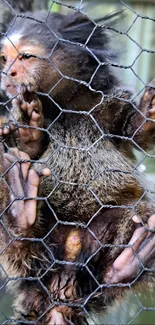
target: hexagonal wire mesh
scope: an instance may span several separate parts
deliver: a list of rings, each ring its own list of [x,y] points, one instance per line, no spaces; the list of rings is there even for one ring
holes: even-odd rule
[[[1,87],[3,91],[1,107],[1,162],[0,166],[1,200],[1,211],[0,260],[2,277],[1,292],[7,287],[15,294],[14,303],[15,318],[9,318],[8,313],[1,307],[1,324],[101,324],[105,323],[118,324],[120,317],[116,318],[116,310],[113,318],[103,318],[103,311],[116,300],[118,305],[127,290],[131,293],[134,306],[121,323],[132,324],[141,311],[154,311],[154,306],[145,306],[135,290],[135,284],[143,283],[144,287],[152,289],[154,269],[154,205],[148,195],[154,193],[149,181],[145,184],[141,170],[146,157],[155,158],[146,152],[154,141],[155,82],[148,84],[136,73],[136,65],[141,56],[146,53],[154,55],[155,50],[145,48],[129,34],[137,22],[146,20],[154,24],[154,19],[134,11],[130,6],[122,2],[121,6],[133,14],[134,18],[125,31],[121,22],[124,12],[116,13],[97,19],[88,18],[86,12],[89,7],[85,7],[82,0],[75,6],[53,0],[46,14],[17,13],[7,0],[3,0],[2,5],[9,10],[3,20],[7,30],[1,28]],[[114,73],[114,69],[121,71],[128,70],[139,80],[142,86],[137,95],[120,83]],[[133,60],[128,64],[117,63],[121,52],[117,35],[122,35],[139,49],[132,54]],[[58,13],[50,14],[54,4],[69,10],[68,15],[62,16]],[[132,151],[134,147],[143,154],[136,161]],[[112,41],[113,47],[118,48],[117,53],[110,49],[108,36]],[[124,305],[121,301],[120,315]]]

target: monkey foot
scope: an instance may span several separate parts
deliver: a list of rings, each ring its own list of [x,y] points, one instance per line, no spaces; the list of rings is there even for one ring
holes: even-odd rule
[[[155,230],[155,213],[148,220],[148,224],[147,228],[141,226],[135,230],[133,235],[129,243],[129,247],[125,248],[123,251],[114,262],[112,266],[109,267],[104,277],[104,280],[107,284],[124,282],[131,278],[135,278],[142,269],[149,259],[151,255],[155,254],[155,232],[152,230]],[[137,216],[133,216],[133,221],[137,223],[141,223],[140,222]]]
[[[13,223],[18,227],[22,229],[27,229],[32,225],[33,225],[36,219],[36,210],[37,202],[35,198],[37,197],[39,182],[39,177],[31,166],[30,159],[28,155],[23,152],[18,150],[17,148],[9,149],[9,152],[4,154],[4,162],[5,168],[9,170],[6,174],[7,182],[9,186],[10,190],[10,200],[12,203],[9,209],[9,214]],[[46,176],[47,174],[47,169],[45,169],[45,174],[42,170],[42,174]]]

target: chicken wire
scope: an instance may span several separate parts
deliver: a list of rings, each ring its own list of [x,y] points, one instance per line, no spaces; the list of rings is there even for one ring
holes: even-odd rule
[[[111,286],[120,287],[127,287],[135,298],[138,310],[135,314],[126,324],[131,324],[141,311],[154,311],[155,307],[145,307],[134,290],[133,285],[139,278],[142,273],[152,271],[141,263],[140,273],[129,283],[121,283],[109,285],[99,282],[89,267],[89,261],[103,248],[102,244],[90,227],[91,223],[97,216],[100,211],[104,208],[113,208],[113,205],[104,205],[91,187],[86,184],[82,184],[94,198],[98,202],[99,208],[96,213],[92,215],[87,223],[79,221],[75,222],[66,220],[62,221],[52,207],[49,207],[55,218],[55,223],[52,229],[42,238],[24,238],[24,240],[30,241],[34,243],[38,243],[46,249],[51,258],[49,266],[47,262],[47,269],[41,270],[40,273],[35,276],[30,273],[30,276],[25,278],[13,277],[8,276],[4,266],[1,264],[1,268],[3,275],[5,274],[5,279],[1,286],[1,291],[5,288],[10,281],[29,281],[30,283],[37,280],[45,295],[50,296],[51,303],[41,316],[34,322],[27,319],[22,318],[22,324],[35,324],[54,306],[60,306],[62,305],[80,308],[87,317],[88,323],[93,324],[98,324],[97,316],[92,316],[92,314],[87,307],[88,304],[93,296],[99,292],[104,292],[105,287]],[[96,289],[91,292],[80,302],[75,301],[69,302],[68,301],[62,302],[59,298],[53,297],[44,283],[43,278],[54,265],[71,265],[85,269],[93,279],[95,283]],[[46,243],[46,239],[58,226],[73,226],[75,229],[80,228],[85,229],[96,241],[98,245],[98,248],[93,255],[88,258],[84,263],[72,262],[57,259],[49,247]],[[146,153],[134,140],[134,134],[131,138],[110,134],[105,134],[102,128],[93,115],[96,109],[105,99],[105,95],[103,91],[98,91],[101,95],[101,102],[93,107],[88,111],[80,111],[76,112],[72,110],[67,110],[60,106],[51,98],[52,102],[59,108],[59,114],[55,120],[50,125],[47,129],[42,129],[49,137],[53,141],[51,134],[52,126],[60,118],[63,113],[68,114],[75,114],[87,116],[95,126],[100,135],[100,136],[93,145],[95,145],[106,137],[117,138],[124,140],[129,140],[143,155],[133,168],[132,172],[133,176],[135,172],[148,157],[154,158],[154,155]],[[144,87],[135,95],[134,100],[141,94],[147,85],[135,71],[134,66],[137,61],[143,53],[155,54],[154,50],[144,48],[131,37],[129,32],[136,23],[138,19],[151,21],[154,23],[155,19],[147,16],[143,16],[139,13],[134,11],[131,6],[121,1],[122,8],[134,13],[134,19],[128,28],[124,31],[119,30],[114,26],[110,26],[100,25],[106,30],[115,33],[119,35],[123,35],[139,47],[139,53],[135,57],[133,61],[130,65],[124,65],[114,62],[108,62],[106,64],[113,68],[127,69],[131,71]],[[67,44],[75,45],[78,47],[84,47],[95,59],[97,63],[97,67],[88,82],[69,77],[65,75],[55,66],[55,68],[61,76],[57,84],[52,87],[51,92],[62,79],[68,79],[80,84],[87,86],[92,92],[97,92],[91,85],[93,79],[100,67],[105,65],[105,63],[100,61],[91,50],[88,44],[98,25],[91,17],[91,19],[94,25],[94,28],[84,44],[64,39],[55,34],[57,40],[55,46],[61,41]],[[86,15],[86,9],[83,5],[83,1],[81,0],[75,7],[60,1],[52,1],[49,9],[49,13],[55,3],[70,10],[78,11]],[[6,232],[10,239],[4,250],[8,248],[15,239],[5,223],[5,210],[1,211],[1,226]],[[91,156],[91,148],[86,146],[77,148],[76,146],[69,147],[64,145],[59,144],[57,150],[59,151],[60,147],[66,150],[74,149],[84,151]],[[21,322],[7,317],[1,309],[3,316],[3,320],[2,324],[10,324],[13,320],[13,324],[20,324]],[[9,8],[15,20],[20,14],[15,11],[8,1],[4,0],[4,4]],[[58,178],[60,177],[52,171],[57,184],[53,190],[52,188],[50,195],[54,192],[58,185],[66,183],[64,181]],[[1,108],[5,109],[10,112],[9,104],[10,100],[2,99]],[[154,192],[144,188],[144,192],[140,200],[149,192]],[[6,184],[5,177],[5,173],[1,173],[1,178]],[[1,139],[7,149],[8,147],[6,139]],[[1,32],[1,36],[7,36],[8,31],[5,33]],[[15,198],[15,200],[26,200],[27,198]],[[136,207],[137,201],[136,204],[129,208],[134,210]],[[23,237],[19,236],[18,241],[23,241]],[[129,245],[119,245],[123,249]],[[47,199],[43,198],[49,206],[48,196]],[[112,247],[108,243],[105,247]],[[120,206],[123,210],[126,206]],[[75,185],[74,183],[70,182],[70,185]],[[51,31],[52,35],[54,32],[52,29]],[[37,197],[38,201],[42,199]],[[119,171],[125,173],[127,171]],[[26,14],[24,19],[27,19]],[[8,209],[9,205],[5,208]],[[131,245],[128,246],[132,249]],[[13,167],[12,165],[9,170]],[[2,248],[1,255],[3,252]]]

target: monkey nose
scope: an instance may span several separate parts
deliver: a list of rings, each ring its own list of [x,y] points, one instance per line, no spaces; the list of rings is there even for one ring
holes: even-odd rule
[[[12,70],[11,72],[10,70],[10,75],[11,77],[15,77],[17,75],[17,71],[16,70]]]

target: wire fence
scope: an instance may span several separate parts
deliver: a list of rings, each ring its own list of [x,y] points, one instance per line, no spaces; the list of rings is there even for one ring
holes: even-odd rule
[[[121,11],[105,15],[101,13],[99,18],[93,19],[86,13],[91,6],[85,6],[81,0],[75,6],[61,1],[52,1],[47,12],[24,12],[24,1],[21,7],[22,14],[13,6],[13,2],[2,0],[5,10],[1,24],[1,99],[0,112],[1,116],[0,141],[1,154],[0,169],[0,244],[1,294],[7,289],[13,294],[14,317],[1,307],[1,324],[36,324],[40,325],[95,324],[118,324],[118,319],[105,320],[104,315],[114,303],[120,306],[120,314],[123,307],[122,299],[128,291],[133,297],[137,309],[122,322],[131,325],[142,311],[154,312],[154,305],[145,306],[137,293],[145,291],[153,292],[155,260],[154,253],[155,208],[154,199],[154,185],[144,177],[143,169],[146,159],[150,158],[154,163],[154,154],[147,151],[153,148],[155,139],[155,79],[146,82],[135,72],[135,65],[144,53],[154,56],[155,50],[151,48],[145,48],[129,34],[138,20],[154,23],[155,19],[141,14],[125,3],[121,1]],[[139,50],[130,64],[121,63],[119,44],[115,45],[114,35],[122,35],[136,45]],[[134,94],[120,79],[123,70],[129,70],[143,86]],[[126,18],[123,8],[134,15],[133,21],[125,30],[121,30],[122,23]],[[55,4],[67,10],[67,14],[53,13],[52,9]],[[4,293],[3,301],[10,301],[8,295]],[[33,4],[28,2],[31,10]]]

